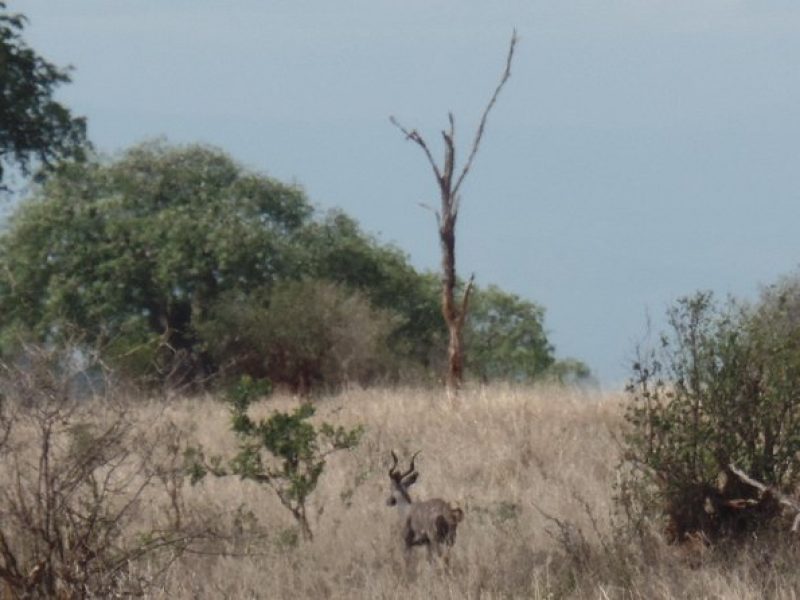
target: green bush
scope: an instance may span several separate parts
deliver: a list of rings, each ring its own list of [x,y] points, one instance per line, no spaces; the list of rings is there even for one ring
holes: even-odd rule
[[[301,355],[272,356],[271,365],[284,361],[292,377],[301,377],[312,344],[301,340],[301,330],[289,331],[298,318],[312,317],[314,327],[328,315],[352,309],[362,321],[367,327],[380,324],[381,331],[355,335],[359,327],[350,327],[358,352],[378,336],[388,351],[423,370],[438,349],[443,326],[436,292],[429,276],[418,274],[402,252],[365,234],[353,219],[339,212],[317,216],[302,190],[243,168],[221,150],[197,145],[175,147],[159,141],[132,147],[114,161],[95,158],[81,164],[62,164],[49,180],[15,208],[0,235],[0,260],[7,268],[0,270],[0,355],[10,359],[20,348],[19,337],[40,343],[61,344],[64,330],[77,333],[88,351],[96,352],[120,375],[142,382],[172,385],[201,385],[225,366],[236,375],[256,372],[253,355],[235,354],[244,367],[238,373],[231,363],[215,364],[208,346],[209,326],[225,333],[225,327],[261,322],[267,302],[278,308],[286,297],[308,292],[326,304],[311,312],[305,295],[300,298],[303,315],[295,307],[296,296],[289,299],[287,315],[271,314],[269,323],[283,341],[293,338],[282,350],[299,350]],[[256,354],[263,345],[249,328],[229,332],[232,340],[238,333]],[[337,350],[350,365],[360,364],[356,380],[364,378],[363,361],[351,361],[340,346]],[[247,313],[239,317],[226,314],[226,302]],[[212,347],[215,356],[227,360],[232,356]],[[329,281],[332,285],[302,283],[303,279]],[[318,373],[308,373],[308,385],[315,385]],[[226,322],[212,323],[218,313]],[[341,331],[336,340],[346,340],[346,332]],[[392,314],[389,332],[386,316]],[[331,385],[342,383],[337,375]]]
[[[357,221],[336,209],[327,214],[323,218],[308,224],[297,237],[297,242],[304,250],[304,275],[309,278],[330,281],[362,293],[374,307],[391,311],[400,317],[388,341],[392,352],[412,363],[428,369],[439,369],[446,354],[446,328],[441,312],[439,275],[418,272],[411,266],[405,253],[390,245],[383,244],[359,228]]]
[[[388,311],[374,308],[363,294],[333,283],[315,280],[302,280],[277,283],[269,295],[225,299],[216,306],[208,321],[198,328],[214,360],[232,374],[245,374],[258,378],[268,378],[277,385],[285,385],[298,392],[306,393],[321,386],[335,388],[348,383],[366,384],[391,376],[398,362],[388,348],[388,339],[396,325],[396,317]]]
[[[364,384],[386,379],[425,380],[441,372],[446,358],[447,334],[441,308],[439,276],[415,271],[404,252],[363,232],[355,220],[338,211],[317,215],[302,190],[246,169],[220,150],[200,145],[172,146],[160,141],[132,147],[112,161],[91,156],[85,163],[61,163],[49,179],[15,207],[0,237],[0,357],[13,360],[22,339],[49,345],[65,345],[64,339],[80,337],[82,351],[98,355],[119,377],[153,386],[200,388],[220,375],[266,377],[304,391],[320,386],[336,387],[349,382]],[[465,335],[467,370],[481,379],[530,380],[544,373],[555,360],[545,333],[542,307],[495,288],[475,289]],[[579,376],[578,371],[560,368],[556,378]]]
[[[800,285],[797,279],[788,279],[765,291],[757,304],[749,306],[733,301],[720,305],[709,292],[682,299],[668,312],[670,332],[661,336],[659,346],[636,361],[628,391],[631,400],[625,416],[630,427],[625,440],[627,461],[631,467],[624,491],[648,511],[666,515],[668,536],[679,541],[690,533],[700,531],[711,538],[739,534],[765,524],[778,514],[778,506],[771,494],[759,495],[756,489],[740,481],[728,467],[732,464],[779,492],[792,491],[800,479],[800,333]]]
[[[244,376],[228,395],[232,413],[232,429],[239,437],[239,451],[224,467],[222,457],[216,456],[207,461],[201,448],[188,448],[185,456],[187,470],[193,483],[201,481],[209,471],[216,476],[236,475],[271,487],[283,506],[292,514],[306,540],[314,539],[306,511],[307,501],[324,471],[327,456],[336,451],[354,448],[360,440],[363,430],[360,426],[350,430],[325,423],[316,426],[309,421],[315,414],[314,406],[305,402],[291,413],[276,412],[266,419],[254,422],[248,414],[250,403],[270,390],[270,384]]]

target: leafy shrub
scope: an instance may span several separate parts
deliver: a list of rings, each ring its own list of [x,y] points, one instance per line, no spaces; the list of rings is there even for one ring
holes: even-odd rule
[[[97,353],[119,375],[140,384],[200,388],[226,368],[229,374],[267,377],[305,391],[321,384],[335,387],[347,382],[370,383],[383,378],[423,379],[442,369],[447,343],[438,275],[417,272],[402,251],[363,232],[354,219],[338,211],[318,216],[301,190],[244,168],[219,149],[195,145],[177,147],[158,141],[134,146],[112,161],[92,157],[83,164],[63,163],[52,176],[15,207],[0,235],[0,286],[0,355],[8,357],[18,350],[20,335],[38,343],[59,344],[66,329],[80,334],[87,352]],[[532,379],[554,361],[543,327],[541,307],[491,287],[486,291],[476,290],[467,335],[467,368],[483,379]]]
[[[504,291],[493,284],[485,288],[474,286],[464,331],[465,365],[468,374],[484,383],[499,381],[526,383],[543,380],[561,384],[570,384],[588,381],[592,375],[586,363],[573,359],[556,360],[554,347],[548,340],[544,325],[545,308],[513,294]]]
[[[641,356],[633,368],[634,375],[628,387],[630,402],[625,416],[630,427],[626,440],[627,459],[632,468],[623,491],[632,495],[646,511],[666,514],[668,536],[679,541],[698,530],[711,538],[739,534],[770,521],[778,512],[778,504],[768,496],[759,496],[754,488],[744,484],[730,470],[731,463],[780,492],[792,490],[800,480],[800,337],[800,283],[790,278],[764,292],[759,303],[751,307],[732,301],[722,306],[707,292],[679,300],[668,313],[671,332],[661,336],[659,347]]]
[[[215,361],[233,374],[243,373],[256,378],[267,378],[276,384],[288,385],[292,390],[306,393],[322,385],[334,388],[350,382],[368,384],[380,378],[391,376],[396,362],[387,347],[387,341],[397,322],[392,313],[374,308],[363,294],[333,283],[316,280],[305,280],[278,283],[265,299],[254,294],[247,297],[225,299],[217,305],[209,320],[199,328]]]
[[[572,358],[567,358],[554,361],[542,375],[545,380],[568,385],[594,382],[591,370],[587,364],[579,360]]]
[[[399,317],[389,340],[391,350],[414,365],[430,368],[438,368],[437,360],[443,360],[446,352],[446,329],[441,310],[439,275],[429,273],[418,273],[410,264],[406,255],[396,247],[379,243],[377,239],[362,231],[355,220],[338,210],[332,210],[321,219],[306,226],[297,237],[297,242],[307,253],[303,260],[304,274],[311,279],[327,280],[360,292],[377,308],[393,311]]]
[[[308,420],[316,414],[312,404],[304,403],[291,413],[277,412],[257,422],[252,420],[247,413],[251,402],[268,390],[263,383],[244,376],[229,396],[232,412],[232,429],[240,438],[239,452],[228,463],[228,468],[224,467],[221,457],[212,457],[208,463],[200,448],[190,449],[187,454],[187,465],[195,483],[205,477],[209,471],[217,476],[236,475],[271,487],[284,507],[290,512],[307,540],[314,539],[306,513],[307,500],[316,487],[324,470],[326,457],[334,452],[356,447],[363,432],[361,426],[350,430],[324,423],[316,427]]]

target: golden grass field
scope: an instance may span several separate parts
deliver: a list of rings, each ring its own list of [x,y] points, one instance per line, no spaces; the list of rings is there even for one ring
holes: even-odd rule
[[[194,487],[184,482],[180,499],[184,523],[215,533],[175,560],[147,591],[149,599],[217,598],[407,599],[594,598],[797,598],[800,593],[797,544],[788,535],[737,547],[714,548],[699,543],[676,546],[665,543],[658,523],[653,523],[647,536],[632,536],[614,500],[618,474],[624,395],[568,388],[493,386],[467,389],[456,403],[449,402],[442,391],[419,389],[352,390],[316,400],[316,421],[366,428],[358,448],[332,454],[308,508],[314,541],[299,540],[294,520],[269,487],[233,477],[207,477]],[[227,404],[211,396],[150,400],[127,398],[135,443],[171,461],[167,446],[202,445],[208,454],[232,455],[237,447]],[[418,450],[419,481],[412,489],[413,498],[443,497],[466,510],[447,568],[439,562],[428,563],[423,548],[414,549],[417,560],[409,567],[404,561],[396,512],[385,503],[389,489],[387,473],[393,448],[405,459]],[[134,519],[126,524],[134,533],[163,522],[169,504],[158,490],[142,496]],[[295,407],[300,399],[276,394],[251,406],[254,417]],[[133,562],[126,576],[140,580],[161,571],[163,553],[149,562]],[[98,403],[88,411],[102,421],[105,409]]]
[[[734,549],[715,549],[700,545],[669,546],[654,531],[645,546],[619,533],[620,520],[614,518],[614,489],[618,471],[623,395],[556,388],[516,388],[497,386],[469,390],[453,405],[437,390],[355,390],[319,400],[316,419],[349,426],[364,424],[366,433],[357,449],[332,455],[311,501],[310,520],[316,539],[291,545],[293,520],[269,489],[233,478],[210,478],[183,491],[187,512],[241,533],[238,544],[227,544],[233,556],[187,554],[168,571],[162,592],[152,592],[152,598],[638,598],[796,598],[800,592],[800,575],[796,574],[797,549],[793,543]],[[417,464],[421,476],[411,493],[417,499],[439,496],[460,504],[467,512],[451,555],[450,569],[426,561],[424,549],[417,549],[418,559],[410,572],[403,561],[395,513],[386,504],[391,449],[406,457],[421,449]],[[170,419],[188,439],[213,451],[230,453],[236,444],[228,429],[228,409],[223,403],[208,398],[172,400],[165,409],[161,403],[141,407],[142,415],[155,410],[159,420]],[[253,407],[253,413],[267,414],[271,409],[292,407],[298,400],[275,396]]]

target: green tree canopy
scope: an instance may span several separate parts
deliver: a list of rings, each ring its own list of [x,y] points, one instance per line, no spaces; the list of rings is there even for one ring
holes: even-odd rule
[[[0,1],[0,189],[5,189],[3,177],[7,166],[16,165],[24,175],[29,175],[31,164],[37,162],[47,166],[62,158],[83,156],[86,140],[86,119],[73,117],[69,110],[54,100],[54,93],[57,87],[70,81],[68,72],[53,65],[41,57],[22,40],[21,36],[25,23],[25,16],[7,12],[5,2]]]
[[[483,381],[497,380],[520,381],[531,381],[545,373],[555,362],[553,346],[548,341],[543,325],[544,308],[504,291],[491,284],[485,289],[475,288],[465,332],[466,365],[469,372]]]
[[[439,290],[440,284],[437,277],[419,273],[409,263],[404,253],[391,245],[382,244],[362,231],[355,220],[340,211],[331,211],[324,219],[309,224],[301,234],[301,246],[307,253],[306,269],[309,276],[342,284],[363,293],[376,307],[393,311],[400,319],[389,340],[393,350],[400,355],[411,359],[427,368],[431,367],[437,353],[443,351],[445,330],[440,307]]]
[[[313,212],[302,191],[242,168],[220,151],[200,146],[172,148],[156,142],[133,148],[113,163],[92,162],[64,165],[32,198],[20,205],[0,243],[0,254],[5,268],[0,277],[0,308],[5,326],[15,325],[45,339],[73,325],[87,336],[86,342],[106,348],[111,354],[150,363],[161,355],[180,355],[186,369],[207,368],[198,349],[194,324],[223,292],[235,289],[250,290],[268,285],[295,268],[290,238]],[[167,360],[163,368],[176,368],[173,360]]]

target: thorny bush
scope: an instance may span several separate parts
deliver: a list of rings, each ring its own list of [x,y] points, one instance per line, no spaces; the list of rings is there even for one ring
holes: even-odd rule
[[[108,597],[117,594],[142,594],[185,548],[191,536],[180,525],[180,461],[173,461],[177,469],[169,472],[156,460],[157,448],[140,440],[124,406],[111,397],[90,398],[88,388],[80,382],[82,369],[74,367],[76,354],[57,352],[29,347],[17,364],[0,364],[0,475],[4,483],[0,488],[0,584],[11,597],[46,598]],[[164,522],[142,525],[142,503],[166,492]],[[139,562],[152,559],[147,577],[133,567]]]

